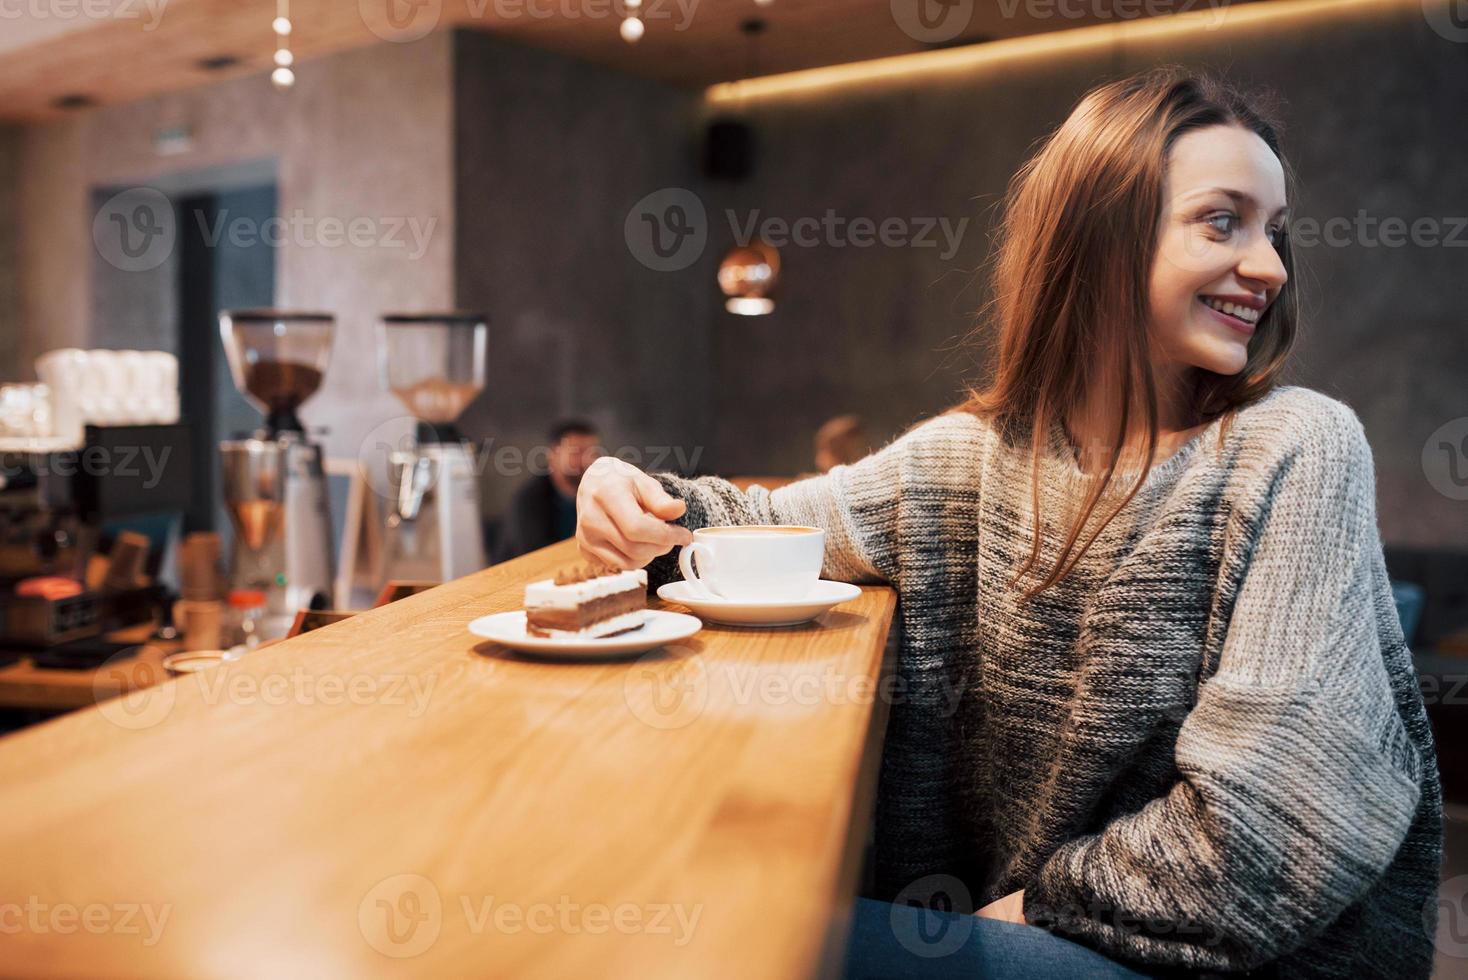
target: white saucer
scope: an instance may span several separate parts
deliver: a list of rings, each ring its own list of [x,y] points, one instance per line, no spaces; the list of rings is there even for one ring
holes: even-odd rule
[[[481,617],[469,623],[468,629],[476,635],[514,649],[546,657],[569,659],[595,659],[615,655],[640,653],[694,635],[703,627],[698,618],[684,614],[658,610],[647,610],[643,627],[603,638],[548,638],[531,636],[526,631],[526,613],[520,610]]]
[[[703,619],[712,623],[743,626],[788,626],[806,623],[838,604],[857,598],[862,593],[857,585],[820,579],[803,598],[768,601],[739,601],[705,596],[687,581],[677,581],[661,586],[657,593],[660,598],[686,606]]]

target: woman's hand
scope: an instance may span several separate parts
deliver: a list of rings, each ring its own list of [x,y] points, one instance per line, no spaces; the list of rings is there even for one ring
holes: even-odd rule
[[[1023,912],[1023,901],[1024,891],[1021,889],[995,900],[974,913],[978,916],[1020,924],[1027,924]]]
[[[577,543],[583,555],[620,569],[638,569],[677,546],[690,544],[693,536],[688,529],[665,522],[681,517],[686,509],[685,502],[669,495],[658,481],[627,462],[609,455],[596,460],[583,474],[577,493]]]

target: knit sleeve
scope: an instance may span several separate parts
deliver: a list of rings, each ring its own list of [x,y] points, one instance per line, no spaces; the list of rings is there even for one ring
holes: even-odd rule
[[[951,458],[974,432],[973,422],[948,413],[917,424],[879,450],[853,464],[836,466],[825,474],[800,480],[772,491],[756,484],[743,492],[725,479],[711,476],[691,479],[668,473],[651,473],[671,495],[684,500],[688,508],[678,523],[690,529],[739,524],[802,525],[820,527],[827,533],[822,578],[852,582],[884,582],[898,587],[898,506],[905,486],[918,482],[928,485],[939,484],[952,473]],[[646,566],[651,588],[680,579],[676,549]]]
[[[1391,674],[1411,670],[1397,649],[1400,627],[1376,621],[1391,606],[1374,593],[1384,588],[1371,453],[1358,420],[1346,406],[1321,397],[1315,412],[1274,434],[1291,445],[1235,488],[1219,589],[1236,591],[1216,672],[1204,682],[1175,739],[1176,781],[1165,795],[1056,850],[1025,889],[1024,917],[1123,959],[1195,969],[1249,969],[1281,956],[1321,933],[1381,877],[1400,849],[1418,806],[1424,761],[1404,725]]]

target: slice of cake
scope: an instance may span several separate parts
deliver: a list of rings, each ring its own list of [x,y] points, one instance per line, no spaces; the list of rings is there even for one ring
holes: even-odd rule
[[[584,564],[560,571],[554,578],[527,584],[525,592],[526,629],[531,636],[557,638],[599,638],[636,629],[643,625],[646,608],[647,575],[644,569],[620,571],[603,566]]]

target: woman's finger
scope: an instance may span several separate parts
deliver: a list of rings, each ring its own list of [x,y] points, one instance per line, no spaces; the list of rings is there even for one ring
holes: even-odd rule
[[[634,560],[633,549],[633,542],[626,540],[604,509],[599,506],[580,516],[580,535],[591,546],[601,548],[619,559],[619,567],[626,568],[639,567]]]
[[[636,567],[644,567],[653,560],[671,551],[671,546],[667,547],[643,544],[633,546],[627,553],[636,563]]]
[[[656,545],[667,549],[680,542],[679,532],[684,530],[647,513],[639,507],[638,501],[630,494],[617,493],[603,503],[603,507],[622,539],[617,543],[627,552],[630,544]]]
[[[603,539],[593,542],[584,540],[578,541],[578,546],[584,557],[619,570],[625,570],[640,567],[634,560],[615,546]]]
[[[644,473],[638,472],[633,476],[633,487],[639,502],[643,509],[662,520],[676,520],[686,512],[686,503],[682,500],[671,496],[656,479]]]

